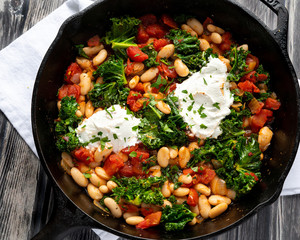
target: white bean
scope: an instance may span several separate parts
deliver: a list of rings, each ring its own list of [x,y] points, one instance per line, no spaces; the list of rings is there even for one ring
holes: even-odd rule
[[[103,185],[106,185],[106,180],[105,180],[101,178],[96,174],[94,173],[89,174],[92,176],[89,178],[89,179],[92,184],[97,187],[99,187]]]
[[[107,192],[111,192],[110,191],[106,185],[103,185],[99,187],[100,192],[104,194],[109,193]]]
[[[221,44],[222,43],[222,39],[221,35],[215,32],[214,31],[211,35],[211,39],[213,43],[217,44]]]
[[[157,154],[157,160],[158,164],[162,167],[167,167],[169,163],[170,155],[169,149],[167,147],[163,147],[161,148],[160,148]]]
[[[157,57],[158,55],[158,58],[168,58],[172,56],[173,56],[174,52],[175,52],[175,48],[174,44],[169,44],[161,48],[160,52],[159,50]]]
[[[99,201],[103,196],[103,195],[98,188],[94,186],[94,185],[90,183],[89,185],[88,183],[87,189],[89,196],[93,199],[97,201]]]
[[[93,65],[95,66],[99,65],[104,62],[107,56],[107,51],[104,49],[102,49],[93,59]]]
[[[165,199],[163,205],[163,207],[169,206],[172,207],[172,203],[169,201]]]
[[[199,36],[203,34],[203,26],[198,20],[194,18],[191,18],[187,20],[187,25],[191,27]]]
[[[69,170],[71,170],[70,166],[68,166],[64,159],[61,159],[60,166],[61,164],[61,166],[67,174],[71,175],[71,171]]]
[[[195,206],[190,206],[190,210],[194,213],[195,213],[197,217],[200,213],[199,207],[198,204]]]
[[[85,110],[86,104],[83,100],[83,102],[80,102],[79,105],[79,110],[83,116],[85,114]]]
[[[60,110],[61,106],[61,101],[59,101],[58,100],[57,105],[58,110]]]
[[[88,179],[80,172],[78,168],[73,167],[70,172],[71,172],[71,175],[74,180],[78,185],[82,187],[86,187],[88,184]]]
[[[208,201],[207,197],[204,195],[200,195],[199,199],[199,203],[200,215],[205,219],[209,217],[210,209],[211,211],[211,206]]]
[[[273,132],[266,126],[262,128],[261,128],[259,132],[258,139],[259,147],[262,152],[263,152],[267,149],[270,144],[271,140],[273,136]]]
[[[194,216],[193,220],[188,223],[190,225],[195,225],[197,222],[196,216],[195,218]]]
[[[161,112],[165,114],[169,114],[171,113],[171,109],[169,105],[163,101],[158,101],[156,105],[156,106]]]
[[[170,158],[174,159],[175,158],[178,156],[178,149],[175,145],[175,147],[168,147],[170,154]]]
[[[72,168],[73,167],[74,167],[73,159],[72,159],[71,155],[65,152],[62,152],[61,156],[62,158],[68,166]]]
[[[159,72],[158,68],[156,67],[151,67],[151,68],[146,71],[146,72],[141,75],[140,80],[142,82],[149,82],[154,79]]]
[[[165,181],[162,187],[161,191],[164,197],[167,198],[171,196],[171,191],[169,185],[169,181],[167,181],[169,180]]]
[[[225,195],[227,194],[227,190],[226,183],[225,181],[216,176],[215,176],[211,182],[210,181],[211,191],[214,193],[212,194],[219,195]]]
[[[183,204],[186,200],[187,202],[187,196],[182,196],[184,197],[176,197],[176,204]]]
[[[228,206],[226,203],[222,203],[214,207],[210,210],[209,215],[210,218],[214,218],[218,216],[227,210]]]
[[[227,197],[219,195],[211,195],[208,200],[211,205],[215,206],[220,204],[221,203],[226,203],[228,206],[231,202],[231,199]]]
[[[123,215],[123,217],[125,220],[130,217],[137,216],[139,216],[139,213],[137,212],[125,212]]]
[[[188,147],[188,148],[191,153],[192,151],[199,148],[198,142],[196,140],[195,142],[191,142]]]
[[[142,222],[143,220],[144,222],[144,218],[140,216],[131,216],[133,217],[129,217],[126,219],[126,223],[130,225],[136,225]]]
[[[187,148],[183,146],[183,148],[182,146],[179,150],[178,156],[179,154],[179,164],[181,168],[185,168],[191,157],[190,153],[188,149],[189,148]]]
[[[248,44],[242,44],[244,45],[239,45],[241,46],[237,47],[237,50],[243,49],[244,51],[248,51],[249,49],[249,48]]]
[[[87,73],[81,73],[80,76],[80,82],[79,84],[81,92],[81,95],[85,95],[89,92],[91,85],[91,79],[88,75]]]
[[[236,192],[234,190],[230,189],[228,189],[226,196],[232,200],[234,200],[236,197]]]
[[[177,188],[175,191],[174,189],[173,195],[175,195],[177,197],[181,197],[185,196],[189,194],[190,190],[189,188],[181,187]]]
[[[105,48],[104,47],[103,44],[98,45],[93,47],[85,47],[82,49],[85,53],[86,55],[90,57],[96,54],[101,50]]]
[[[130,89],[134,89],[136,87],[139,82],[140,77],[136,75],[137,76],[135,76],[129,81],[128,85]]]
[[[174,64],[175,70],[178,75],[182,77],[186,77],[189,73],[189,70],[187,66],[185,66],[187,65],[183,63],[181,59],[177,58],[174,62]]]
[[[110,191],[112,191],[112,189],[116,188],[118,186],[117,183],[116,183],[113,181],[109,180],[107,183],[107,186]]]
[[[104,203],[106,206],[110,211],[114,217],[119,218],[122,216],[122,212],[119,206],[115,201],[114,199],[108,197],[104,199]]]
[[[111,144],[110,143],[106,143],[104,149],[101,148],[101,146],[98,147],[94,154],[94,160],[97,162],[101,162],[105,160],[106,160],[107,157],[112,153],[113,149]]]
[[[88,118],[92,116],[94,112],[94,108],[92,103],[90,100],[86,103],[85,110],[85,117]]]
[[[191,183],[193,179],[191,175],[185,175],[183,174],[179,176],[178,181],[184,184],[190,184]]]
[[[87,71],[89,71],[93,69],[93,67],[91,61],[83,57],[76,57],[76,63],[83,69]]]
[[[96,174],[101,178],[105,180],[109,180],[111,178],[102,167],[96,167],[95,170]]]
[[[182,30],[184,30],[190,34],[192,35],[190,36],[194,36],[198,37],[198,34],[189,26],[185,24],[182,24],[181,27]]]
[[[194,189],[200,193],[206,195],[204,196],[209,196],[211,193],[210,187],[209,189],[206,185],[199,183],[195,185],[194,184]]]
[[[200,50],[202,51],[206,51],[209,47],[210,49],[210,45],[209,42],[205,39],[200,39],[199,37],[200,45]]]

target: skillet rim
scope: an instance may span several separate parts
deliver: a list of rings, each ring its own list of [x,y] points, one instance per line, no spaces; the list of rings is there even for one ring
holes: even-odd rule
[[[258,204],[240,219],[224,228],[209,234],[196,237],[188,238],[189,239],[194,239],[205,238],[216,235],[231,229],[247,219],[263,207],[276,201],[280,194],[285,180],[294,162],[299,144],[300,138],[300,90],[296,74],[287,52],[286,48],[284,49],[280,46],[277,39],[273,35],[273,31],[260,19],[252,12],[233,0],[224,0],[224,2],[228,2],[240,8],[248,18],[251,18],[264,28],[271,36],[285,58],[283,59],[287,64],[290,72],[292,76],[297,99],[298,112],[297,113],[297,131],[296,138],[293,149],[285,169],[278,180],[278,187],[272,196],[266,200]],[[48,167],[48,164],[42,150],[38,136],[36,119],[37,105],[37,94],[42,73],[46,65],[46,63],[53,49],[62,36],[65,30],[73,20],[81,18],[95,6],[104,2],[108,2],[110,0],[98,0],[86,8],[66,19],[60,27],[56,36],[47,51],[40,65],[36,78],[33,90],[31,110],[31,115],[33,135],[35,144],[38,154],[41,163],[48,176],[52,176],[50,178],[60,190],[63,195],[77,207],[83,214],[87,216],[107,231],[120,236],[132,239],[146,239],[142,237],[133,236],[109,227],[95,219],[84,211],[72,201],[68,195],[64,192]]]

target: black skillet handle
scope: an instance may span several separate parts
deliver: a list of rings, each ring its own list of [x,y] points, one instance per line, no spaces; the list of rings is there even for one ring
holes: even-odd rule
[[[259,0],[262,2],[270,8],[278,17],[277,23],[277,27],[273,32],[275,38],[283,51],[287,53],[287,42],[288,24],[289,16],[288,11],[285,7],[280,1],[281,0]]]
[[[54,190],[54,201],[53,212],[47,224],[42,228],[40,232],[33,237],[32,240],[60,240],[72,232],[84,228],[95,228],[95,227],[99,228],[99,225],[96,226],[94,221],[83,213],[72,203],[68,200],[57,186],[53,186]]]

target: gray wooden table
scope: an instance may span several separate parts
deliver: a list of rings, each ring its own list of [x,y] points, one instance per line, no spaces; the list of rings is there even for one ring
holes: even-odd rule
[[[45,214],[45,210],[51,202],[51,187],[38,159],[13,127],[2,112],[0,112],[0,234],[0,239],[29,239],[38,231],[47,220],[47,214]],[[300,195],[280,197],[276,202],[260,211],[238,227],[213,238],[215,240],[235,240],[239,239],[256,240],[266,240],[270,239],[293,240],[300,239]],[[0,0],[0,49],[5,47],[27,30],[62,4],[66,0]],[[300,0],[285,0],[285,5],[289,11],[290,15],[289,30],[289,54],[297,73],[300,78]],[[274,14],[257,0],[235,0],[251,10],[269,26],[274,29],[276,25],[276,18]],[[66,239],[100,239],[90,230],[82,230],[67,237]]]

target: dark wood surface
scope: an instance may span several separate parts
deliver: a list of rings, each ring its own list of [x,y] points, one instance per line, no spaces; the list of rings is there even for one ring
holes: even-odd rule
[[[48,209],[51,198],[51,187],[45,174],[39,163],[40,162],[1,111],[0,113],[0,226],[0,239],[30,239],[42,226],[47,220],[47,214],[44,214],[43,210]],[[269,206],[264,208],[257,213],[238,227],[213,238],[215,240],[235,240],[240,239],[259,240],[275,239],[288,240],[293,240],[300,239],[300,195],[280,197],[276,202]],[[62,4],[66,0],[0,0],[0,49],[4,48],[15,39]],[[288,9],[290,14],[289,31],[289,54],[297,73],[300,78],[300,12],[300,0],[285,0],[285,5]],[[257,0],[235,0],[252,11],[273,29],[276,25],[276,17],[273,13]],[[70,234],[66,239],[100,239],[90,230],[83,230]],[[1,81],[7,80],[0,77]]]

